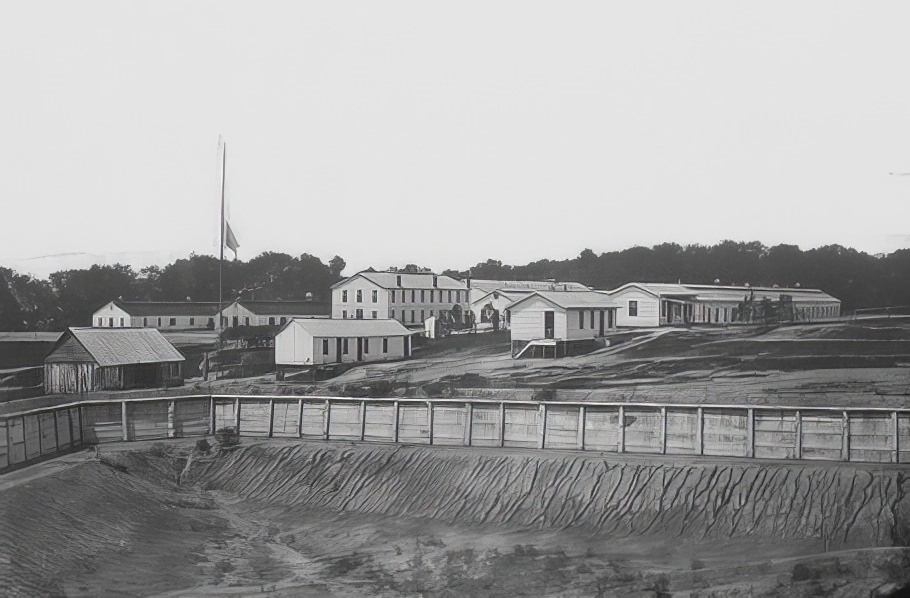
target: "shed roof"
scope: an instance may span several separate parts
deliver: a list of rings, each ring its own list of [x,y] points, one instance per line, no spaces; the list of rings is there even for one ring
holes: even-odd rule
[[[657,297],[672,296],[681,296],[694,298],[698,293],[685,285],[668,283],[648,283],[630,282],[608,292],[611,295],[633,287],[637,288]]]
[[[615,309],[619,307],[615,301],[606,292],[590,291],[535,291],[505,307],[510,310],[534,297],[539,297],[556,306],[565,309]]]
[[[184,356],[154,328],[68,328],[46,360],[51,363],[70,361],[66,356],[58,354],[58,350],[70,340],[75,340],[97,364],[104,367],[122,365],[146,363],[159,363],[184,361]]]
[[[386,289],[396,289],[400,288],[413,289],[432,289],[436,288],[446,290],[467,290],[467,285],[447,275],[438,275],[430,273],[382,272],[360,272],[335,284],[332,289],[345,284],[356,278],[360,277]],[[436,286],[432,285],[434,277],[436,278]],[[401,280],[401,285],[398,284],[398,276]]]
[[[578,282],[561,282],[553,280],[535,281],[498,280],[478,279],[470,279],[471,288],[482,291],[505,290],[522,290],[529,291],[540,290],[563,291],[588,291],[590,288]]]
[[[312,316],[324,315],[326,316],[331,313],[331,306],[329,303],[310,301],[251,300],[240,300],[236,302],[256,315]]]
[[[295,318],[287,323],[281,332],[291,326],[299,326],[313,336],[320,337],[376,337],[409,336],[416,333],[402,325],[399,321],[391,319],[307,319]]]
[[[219,303],[215,302],[193,302],[189,301],[177,302],[157,302],[135,301],[125,301],[116,299],[112,302],[132,316],[142,317],[147,316],[194,316],[198,315],[209,316],[217,315]]]
[[[608,292],[612,295],[631,287],[637,287],[658,297],[684,297],[700,301],[742,301],[745,297],[750,295],[759,300],[767,297],[775,301],[779,300],[781,295],[791,296],[794,302],[840,302],[838,299],[818,289],[771,287],[730,286],[691,284],[643,283],[633,282],[621,286]]]

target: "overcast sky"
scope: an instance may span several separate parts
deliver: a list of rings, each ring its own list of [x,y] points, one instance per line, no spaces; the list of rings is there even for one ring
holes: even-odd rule
[[[667,241],[710,244],[726,238],[814,246],[837,243],[876,253],[910,246],[910,177],[889,177],[889,171],[910,171],[910,2],[889,2],[425,2],[130,2],[6,2],[0,10],[0,202],[0,265],[42,255],[140,253],[170,259],[190,252],[216,254],[218,135],[227,139],[232,224],[245,260],[267,250],[345,257],[350,269],[416,263],[438,269],[465,268],[490,257],[518,265],[541,258],[570,259],[587,247],[599,252]]]

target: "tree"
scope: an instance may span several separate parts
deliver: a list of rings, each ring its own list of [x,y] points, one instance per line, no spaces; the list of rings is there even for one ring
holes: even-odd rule
[[[112,266],[103,266],[95,265],[86,270],[72,270],[55,272],[50,275],[50,281],[58,300],[58,306],[62,312],[59,322],[64,326],[83,326],[90,325],[93,312],[107,302],[115,298],[133,299],[133,287],[136,277],[135,273],[129,265],[116,264]]]

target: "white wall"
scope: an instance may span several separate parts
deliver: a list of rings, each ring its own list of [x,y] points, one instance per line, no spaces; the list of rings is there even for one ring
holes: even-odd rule
[[[131,316],[112,301],[101,308],[94,313],[92,319],[92,327],[117,327],[130,327],[134,325]],[[103,319],[99,324],[99,318]]]
[[[405,349],[408,338],[403,336],[383,337],[360,337],[367,341],[362,360],[357,360],[358,337],[313,337],[300,326],[292,325],[287,327],[276,336],[275,343],[276,365],[315,365],[337,363],[337,348],[339,344],[343,347],[346,338],[348,346],[347,353],[342,352],[341,363],[362,363],[401,359],[405,357]],[[388,339],[388,352],[383,352],[383,338]],[[328,354],[324,353],[323,340],[328,340]]]
[[[619,305],[617,312],[617,325],[633,327],[656,327],[660,325],[660,303],[658,298],[635,287],[631,287],[610,295]],[[629,301],[638,301],[638,315],[634,317],[629,315]]]
[[[362,277],[355,277],[332,290],[332,319],[342,319],[346,310],[348,319],[355,318],[357,309],[363,309],[363,319],[371,319],[373,310],[377,312],[377,319],[388,319],[390,302],[389,291]],[[356,301],[358,289],[363,294],[360,302]],[[375,289],[377,297],[375,304],[372,300],[372,293]],[[341,301],[345,290],[347,293],[347,301]]]
[[[513,309],[511,315],[511,340],[516,341],[524,341],[536,339],[541,339],[545,338],[544,323],[544,311],[554,311],[554,337],[558,339],[567,339],[567,320],[565,311],[538,297],[534,297],[522,302]]]

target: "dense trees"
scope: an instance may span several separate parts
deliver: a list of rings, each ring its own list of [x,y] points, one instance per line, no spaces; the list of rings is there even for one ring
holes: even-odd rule
[[[666,243],[649,248],[637,247],[599,254],[587,248],[575,259],[556,261],[545,259],[514,267],[492,258],[467,270],[447,270],[443,273],[462,278],[469,275],[476,279],[577,281],[601,289],[610,289],[631,281],[737,285],[768,286],[775,285],[820,288],[843,300],[845,309],[910,305],[910,248],[887,255],[874,256],[835,244],[805,251],[794,245],[765,246],[758,242],[725,241],[712,246]],[[163,267],[151,266],[136,272],[129,265],[93,266],[89,269],[55,272],[46,280],[40,280],[0,267],[0,330],[58,330],[69,325],[89,325],[92,311],[110,299],[172,301],[216,301],[218,297],[218,259],[204,255],[193,255]],[[223,271],[223,298],[227,302],[239,297],[257,299],[301,299],[330,300],[330,286],[340,278],[346,262],[337,255],[327,264],[307,253],[298,257],[268,251],[248,261],[225,261]],[[417,264],[408,264],[400,271],[421,271]]]
[[[218,301],[219,260],[211,256],[194,254],[164,267],[152,266],[136,272],[128,265],[96,266],[87,269],[53,272],[46,282],[18,274],[6,268],[0,268],[0,330],[58,330],[68,326],[89,325],[93,311],[111,299],[158,301]],[[344,260],[336,255],[327,266],[319,258],[306,254],[296,258],[286,254],[267,252],[249,261],[225,261],[223,265],[223,298],[226,303],[237,298],[301,300],[309,297],[327,302],[330,298],[329,287],[340,279],[340,272],[345,266]]]

